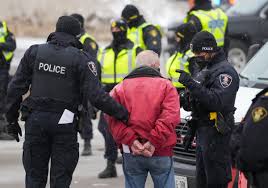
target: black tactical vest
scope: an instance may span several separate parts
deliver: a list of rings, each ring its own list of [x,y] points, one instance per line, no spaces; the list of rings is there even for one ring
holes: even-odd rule
[[[72,47],[66,47],[66,48],[53,45],[54,44],[44,44],[39,46],[34,67],[33,74],[30,97],[37,99],[50,99],[48,100],[70,105],[68,106],[74,106],[79,103],[79,83],[76,78],[77,76],[74,72],[75,68],[75,64],[74,60],[75,54],[79,51]]]

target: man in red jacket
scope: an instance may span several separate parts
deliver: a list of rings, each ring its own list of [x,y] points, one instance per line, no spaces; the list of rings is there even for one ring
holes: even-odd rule
[[[137,57],[136,62],[137,68],[130,73],[124,80],[111,91],[112,97],[127,108],[131,112],[127,126],[111,117],[108,117],[109,125],[110,130],[116,142],[123,151],[123,169],[125,177],[125,188],[139,188],[144,187],[148,173],[149,171],[154,183],[154,187],[159,188],[175,188],[174,174],[172,157],[173,153],[173,148],[176,143],[176,135],[175,128],[178,124],[180,120],[180,114],[179,97],[175,89],[170,81],[162,77],[159,71],[159,59],[157,53],[147,50],[140,53]]]

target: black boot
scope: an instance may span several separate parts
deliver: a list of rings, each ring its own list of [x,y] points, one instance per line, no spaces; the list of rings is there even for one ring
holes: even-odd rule
[[[100,174],[99,172],[98,178],[108,178],[117,177],[117,173],[115,163],[115,161],[111,161],[107,160],[107,166],[104,171],[103,170]]]
[[[92,155],[92,151],[91,144],[90,140],[85,140],[84,143],[84,148],[81,155],[84,156],[88,156]]]

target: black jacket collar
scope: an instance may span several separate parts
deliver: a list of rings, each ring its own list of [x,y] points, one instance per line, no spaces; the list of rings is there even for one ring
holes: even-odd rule
[[[157,70],[153,68],[146,66],[142,66],[140,67],[139,67],[133,70],[129,75],[124,78],[127,79],[136,78],[141,77],[157,77],[164,78],[160,75],[162,74]]]
[[[78,39],[74,36],[70,35],[66,33],[60,32],[54,32],[52,33],[48,36],[47,41],[50,44],[54,44],[65,47],[72,46],[79,49],[83,49],[83,46]]]
[[[223,50],[224,49],[219,49],[215,56],[214,57],[210,62],[208,65],[208,68],[213,67],[215,65],[224,61],[227,61],[226,56]]]

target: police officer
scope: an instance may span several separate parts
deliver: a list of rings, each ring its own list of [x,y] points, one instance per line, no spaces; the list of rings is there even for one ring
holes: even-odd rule
[[[81,28],[79,22],[74,18],[70,16],[63,16],[58,19],[56,26],[56,32],[50,34],[46,44],[36,45],[31,46],[26,52],[20,63],[17,71],[8,88],[7,101],[7,112],[6,117],[9,123],[8,128],[8,132],[19,141],[19,135],[21,135],[21,130],[18,121],[18,112],[22,96],[31,88],[29,96],[23,101],[21,109],[22,113],[22,118],[26,120],[25,127],[25,140],[23,148],[23,163],[26,173],[26,187],[37,188],[45,188],[46,186],[49,160],[51,160],[50,175],[50,187],[56,187],[67,188],[71,185],[72,175],[78,162],[79,154],[79,150],[77,140],[77,119],[78,105],[89,100],[92,104],[98,108],[122,121],[127,121],[128,113],[124,108],[113,100],[102,88],[97,76],[97,71],[95,65],[95,60],[82,51],[82,45],[75,37],[79,35]]]
[[[13,138],[9,136],[6,132],[6,123],[3,116],[5,108],[5,100],[8,82],[9,82],[9,74],[10,64],[14,54],[13,52],[15,51],[16,47],[16,43],[14,35],[9,30],[5,21],[0,21],[0,53],[1,51],[0,58],[0,140],[12,140]]]
[[[211,32],[214,36],[216,40],[219,47],[224,47],[226,53],[228,48],[229,42],[227,37],[228,33],[228,16],[219,8],[213,9],[213,8],[211,4],[211,0],[195,0],[194,2],[194,6],[188,13],[186,19],[185,17],[185,22],[189,22],[195,25],[197,29],[197,31],[207,31]]]
[[[268,121],[267,114],[268,116],[268,88],[266,88],[256,95],[256,97],[252,100],[252,104],[249,109],[242,123],[238,126],[234,132],[235,137],[232,140],[231,145],[234,146],[234,145],[238,147],[236,151],[237,157],[237,166],[246,176],[248,180],[248,183],[256,188],[264,188],[268,187],[268,150],[267,144],[268,142],[267,137],[268,129],[267,125]]]
[[[100,62],[102,69],[101,81],[103,84],[106,92],[110,92],[114,86],[123,80],[123,78],[135,68],[135,61],[137,54],[143,50],[136,45],[127,38],[127,24],[121,19],[112,21],[111,26],[111,31],[113,36],[113,40],[111,44],[105,48],[100,51],[98,55],[98,61]],[[104,171],[103,171],[97,176],[100,178],[105,178],[116,177],[117,175],[115,164],[117,157],[117,146],[112,137],[111,133],[109,132],[107,123],[102,112],[100,119],[98,128],[103,135],[105,140],[105,156],[104,156],[107,160],[107,165]]]
[[[184,92],[185,86],[179,82],[178,81],[180,74],[175,71],[178,69],[184,70],[184,71],[189,73],[190,72],[189,68],[191,68],[188,61],[189,58],[193,57],[194,54],[192,52],[190,48],[190,43],[193,37],[197,32],[195,26],[189,23],[185,23],[187,24],[183,24],[176,28],[175,32],[176,46],[176,51],[168,60],[166,64],[166,71],[168,78],[172,81],[173,85],[177,90],[179,94]]]
[[[98,45],[96,41],[93,36],[90,35],[85,31],[84,26],[84,17],[81,15],[76,13],[71,15],[79,21],[81,25],[81,33],[79,37],[79,41],[83,44],[83,50],[89,53],[92,57],[96,57],[97,55],[98,49]]]
[[[129,28],[127,37],[133,42],[138,45],[143,49],[147,49],[156,52],[159,56],[161,52],[161,35],[160,30],[156,26],[145,21],[144,17],[140,14],[138,9],[133,5],[126,5],[122,12],[121,16],[127,23]]]
[[[87,103],[80,107],[80,121],[79,121],[81,132],[81,136],[84,141],[84,148],[81,155],[83,156],[87,156],[92,155],[91,141],[93,137],[93,133],[92,124],[91,118],[93,118],[97,115],[95,113],[96,111],[89,102],[85,102]],[[84,19],[82,15],[76,13],[71,15],[79,21],[81,25],[81,33],[79,36],[79,40],[83,45],[83,50],[88,53],[93,57],[97,57],[98,46],[95,40],[92,36],[85,32],[84,25]],[[101,69],[98,63],[96,65],[98,72],[99,77],[101,73]]]
[[[231,130],[234,125],[234,105],[236,96],[239,86],[239,78],[237,73],[233,67],[227,62],[225,55],[222,49],[217,47],[216,41],[213,35],[205,30],[195,35],[191,43],[192,52],[196,55],[189,61],[194,61],[202,67],[201,71],[193,78],[187,73],[185,71],[179,70],[181,74],[179,80],[190,92],[192,116],[193,122],[184,140],[186,144],[191,137],[189,134],[195,134],[195,129],[197,138],[196,143],[196,170],[197,188],[227,188],[227,184],[231,179],[231,164],[229,143]]]

